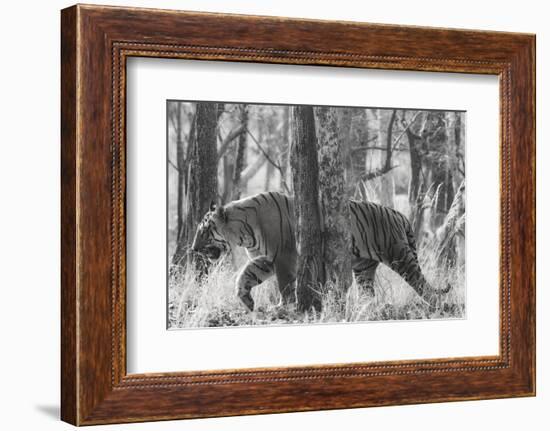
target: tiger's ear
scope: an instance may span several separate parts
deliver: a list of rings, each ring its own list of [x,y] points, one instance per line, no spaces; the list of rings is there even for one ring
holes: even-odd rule
[[[217,206],[214,200],[212,200],[210,204],[210,211],[212,212],[216,211],[216,208]]]

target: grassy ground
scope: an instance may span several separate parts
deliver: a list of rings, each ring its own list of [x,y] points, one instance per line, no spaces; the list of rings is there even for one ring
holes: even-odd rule
[[[234,286],[237,273],[228,259],[217,264],[206,278],[199,282],[195,280],[194,274],[174,271],[169,280],[169,296],[168,300],[169,324],[170,329],[183,328],[244,326],[276,324],[333,323],[398,320],[463,318],[465,313],[464,267],[438,268],[434,264],[435,259],[421,249],[419,259],[425,275],[434,288],[444,288],[449,282],[453,288],[449,293],[442,296],[441,301],[436,310],[431,310],[398,275],[383,265],[379,266],[375,281],[375,298],[370,297],[353,284],[343,299],[338,297],[330,287],[326,285],[322,295],[323,307],[320,313],[299,314],[292,306],[283,307],[279,305],[279,294],[274,277],[251,291],[256,305],[253,313],[248,312],[236,295]]]

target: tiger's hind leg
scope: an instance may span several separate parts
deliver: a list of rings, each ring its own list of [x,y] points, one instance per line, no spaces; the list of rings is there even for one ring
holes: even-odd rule
[[[296,275],[294,265],[290,262],[284,261],[280,262],[280,261],[275,264],[275,273],[277,278],[279,290],[281,295],[281,301],[283,305],[291,304],[296,302],[295,283]]]
[[[425,279],[418,261],[416,253],[407,246],[403,246],[394,253],[394,258],[389,265],[391,269],[398,273],[415,291],[420,297],[426,300],[430,299],[433,290]]]
[[[237,279],[236,286],[237,294],[246,307],[252,312],[254,309],[254,302],[251,295],[252,288],[260,284],[273,275],[273,263],[265,256],[260,256],[248,262],[248,264],[243,267]]]
[[[356,283],[362,289],[370,296],[375,297],[374,284],[374,279],[375,275],[379,262],[374,260],[368,259],[354,259],[353,266],[353,271]]]

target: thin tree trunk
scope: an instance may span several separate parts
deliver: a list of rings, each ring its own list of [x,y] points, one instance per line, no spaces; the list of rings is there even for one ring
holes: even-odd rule
[[[233,194],[232,199],[236,200],[240,198],[242,190],[245,184],[241,180],[241,174],[245,165],[246,147],[248,134],[245,132],[239,135],[237,146],[233,177]],[[248,126],[248,106],[245,104],[240,106],[240,120],[241,126],[245,131]]]
[[[393,193],[393,179],[390,172],[392,168],[393,144],[393,128],[396,117],[396,110],[393,110],[388,123],[386,134],[386,156],[383,167],[383,171],[387,173],[380,177],[381,183],[381,204],[391,208],[394,208]]]
[[[413,132],[410,127],[406,130],[409,146],[411,173],[409,192],[409,203],[410,211],[409,218],[413,226],[416,238],[418,239],[423,221],[423,204],[426,186],[422,176],[422,138]]]
[[[194,113],[191,118],[191,123],[190,130],[188,136],[184,167],[182,171],[184,176],[184,188],[187,192],[188,182],[189,177],[188,174],[189,164],[192,157],[193,152],[194,148],[194,144],[196,140],[196,116]]]
[[[427,140],[431,157],[432,177],[432,184],[435,201],[435,216],[432,221],[433,223],[432,230],[441,225],[452,204],[454,196],[454,192],[453,181],[450,162],[449,139],[443,114],[432,114],[432,120],[428,128]]]
[[[183,138],[182,115],[181,102],[176,102],[176,109],[175,130],[176,136],[177,166],[178,170],[177,175],[177,230],[176,241],[181,237],[184,227],[184,221],[183,204],[185,196],[185,178],[186,172],[184,147]]]
[[[223,174],[223,187],[221,197],[222,204],[226,204],[231,198],[232,194],[232,181],[234,166],[232,162],[230,153],[227,151],[222,160]]]
[[[464,169],[464,155],[462,145],[462,113],[458,112],[455,112],[454,132],[455,142],[455,155],[457,170],[462,176],[461,180],[463,180],[465,172]],[[458,189],[459,181],[456,182],[457,187]]]
[[[437,246],[437,255],[438,265],[442,267],[452,267],[456,266],[457,258],[457,243],[465,237],[465,209],[464,194],[465,188],[463,182],[457,189],[454,199],[442,225],[438,230],[436,239],[438,243]]]
[[[409,202],[412,207],[416,205],[423,190],[422,177],[422,164],[421,145],[422,138],[415,134],[411,130],[407,130],[407,136],[409,145],[409,149],[411,170],[410,188],[409,197]]]
[[[182,265],[188,248],[192,244],[197,227],[201,219],[209,209],[210,203],[217,200],[217,150],[216,146],[217,112],[216,103],[206,102],[198,102],[196,108],[196,138],[191,160],[189,162],[189,171],[187,195],[187,213],[185,227],[185,233],[179,240],[173,259],[173,264]],[[205,269],[205,263],[196,257],[191,256],[192,260],[202,273]]]
[[[291,110],[292,134],[292,144],[290,160],[292,172],[294,191],[297,249],[298,253],[297,266],[297,290],[296,290],[298,309],[305,312],[310,309],[312,305],[317,309],[321,309],[321,301],[317,291],[324,283],[324,271],[321,252],[322,247],[321,234],[321,225],[318,198],[319,187],[317,149],[314,114],[312,106],[293,106]]]
[[[274,168],[272,164],[268,163],[266,167],[266,175],[264,181],[264,190],[270,190],[270,185],[272,177],[274,173]],[[268,146],[268,149],[266,150],[270,157],[272,156],[271,151],[271,146]]]
[[[396,110],[393,110],[388,124],[386,138],[386,157],[384,166],[386,171],[388,171],[391,169],[392,159],[393,131],[393,127],[395,122],[396,116]]]
[[[346,292],[352,281],[351,256],[349,248],[351,242],[350,219],[348,198],[345,185],[345,171],[342,148],[346,145],[339,139],[338,126],[338,116],[335,108],[320,107],[315,109],[317,137],[317,148],[319,167],[319,191],[324,231],[323,232],[323,258],[325,269],[326,280],[334,283],[340,292]]]
[[[281,156],[280,189],[285,191],[285,186],[288,186],[288,179],[290,147],[289,141],[290,141],[289,135],[290,129],[289,123],[290,123],[290,107],[283,107],[284,111],[283,116],[282,139],[280,147],[281,151]]]

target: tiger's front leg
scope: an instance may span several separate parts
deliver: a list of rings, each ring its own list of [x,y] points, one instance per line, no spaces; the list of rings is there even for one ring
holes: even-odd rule
[[[248,262],[248,264],[243,267],[237,279],[236,286],[237,294],[246,307],[251,311],[254,311],[254,302],[251,295],[251,289],[263,282],[273,275],[273,263],[265,256],[259,256]]]

